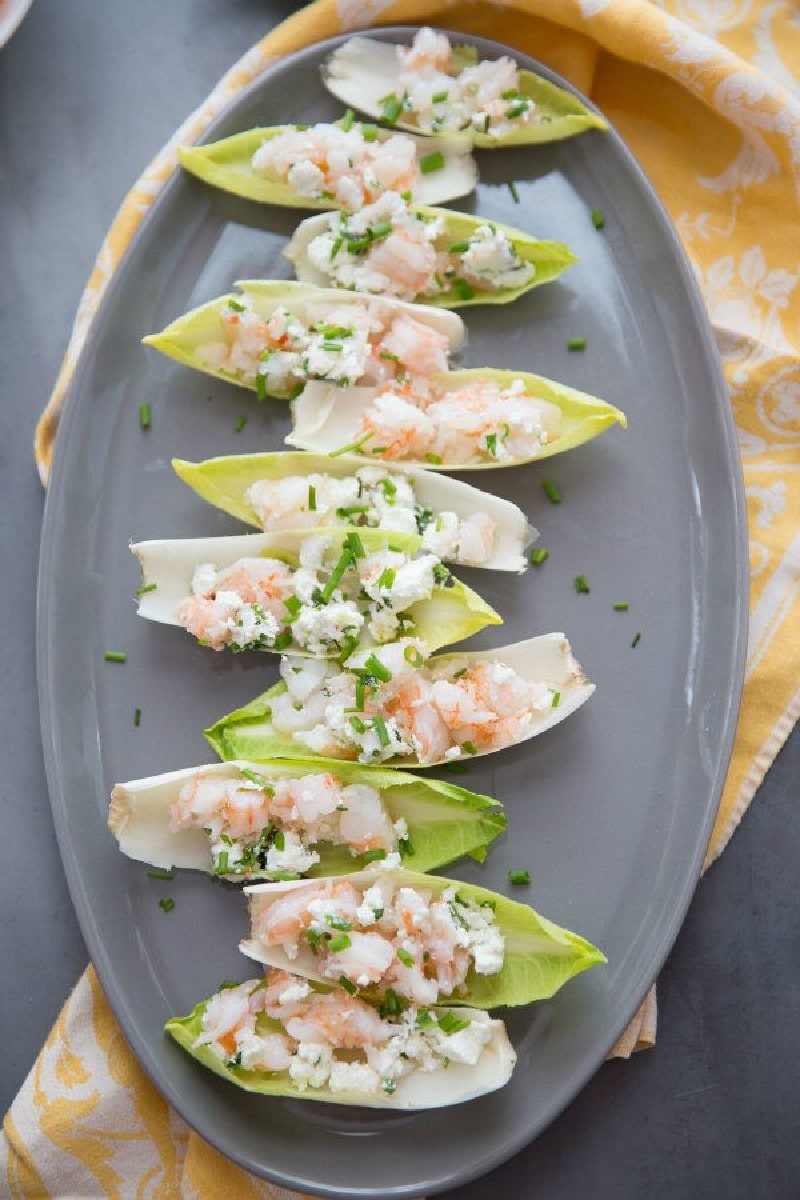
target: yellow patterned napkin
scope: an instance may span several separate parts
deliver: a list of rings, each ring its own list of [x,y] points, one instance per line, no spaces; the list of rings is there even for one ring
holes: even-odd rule
[[[751,566],[750,642],[743,702],[730,770],[706,858],[706,867],[721,853],[800,712],[800,469],[800,293],[797,256],[797,168],[800,157],[800,104],[794,92],[800,62],[800,29],[790,0],[598,0],[513,0],[506,4],[439,0],[318,0],[276,28],[237,63],[146,170],[123,204],[104,242],[80,305],[61,373],[36,433],[36,460],[44,483],[47,479],[61,402],[101,295],[145,212],[176,163],[176,147],[198,136],[217,112],[281,56],[345,30],[377,24],[432,23],[505,41],[550,65],[591,96],[612,121],[642,164],[674,221],[700,281],[722,355],[739,435],[748,501]],[[5,1156],[8,1185],[13,1198],[149,1196],[163,1200],[286,1197],[290,1194],[252,1178],[216,1154],[172,1113],[138,1068],[89,969],[81,979],[6,1119],[0,1149]],[[625,1056],[655,1042],[654,989],[614,1052]]]

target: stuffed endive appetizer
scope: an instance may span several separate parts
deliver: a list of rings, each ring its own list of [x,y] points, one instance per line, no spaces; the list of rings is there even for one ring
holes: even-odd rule
[[[337,983],[397,1002],[397,1009],[409,1004],[463,1003],[479,1009],[523,1004],[551,997],[568,979],[605,960],[604,955],[587,941],[538,915],[532,908],[475,885],[392,867],[363,871],[339,878],[255,885],[245,889],[250,905],[251,936],[239,945],[244,954],[267,965],[285,969],[321,983]]]
[[[389,191],[378,200],[351,215],[333,212],[307,218],[300,224],[284,252],[299,280],[317,285],[383,294],[401,299],[451,308],[480,304],[503,304],[513,301],[532,288],[554,280],[577,259],[565,244],[537,239],[510,227],[446,209],[411,207],[404,197]]]
[[[442,471],[508,467],[537,460],[574,448],[616,423],[627,426],[624,413],[602,400],[546,378],[519,371],[481,368],[460,370],[431,377],[422,388],[409,382],[376,388],[353,388],[344,393],[323,384],[309,384],[294,402],[292,411],[293,429],[286,443],[320,454],[356,454],[372,461],[407,463]]]
[[[431,649],[463,639],[489,625],[502,623],[501,617],[472,590],[455,579],[434,553],[420,553],[421,538],[413,535],[334,529],[210,538],[142,542],[131,546],[142,567],[143,583],[138,591],[139,615],[162,623],[180,625],[210,649],[286,651],[324,657],[347,657],[360,644],[379,644],[413,632]]]
[[[344,874],[378,860],[405,860],[423,872],[468,854],[482,861],[489,843],[504,829],[507,821],[494,800],[443,781],[338,762],[296,759],[255,764],[247,762],[216,763],[116,785],[112,793],[108,823],[125,855],[159,868],[193,868],[231,879],[267,879]]]
[[[225,716],[205,733],[220,758],[261,760],[311,754],[390,766],[426,767],[490,753],[535,737],[570,715],[592,695],[595,686],[588,681],[562,633],[552,633],[497,649],[436,655],[426,660],[423,643],[408,638],[352,656],[345,665],[285,656],[280,663],[281,681],[239,710]]]
[[[591,128],[607,129],[605,120],[588,110],[574,95],[529,71],[518,68],[511,57],[479,61],[477,49],[468,45],[451,46],[446,35],[430,28],[421,28],[408,47],[361,37],[351,38],[335,51],[322,69],[323,83],[339,100],[392,126],[427,134],[445,134],[483,148],[553,141],[569,137]]]
[[[510,1077],[517,1059],[502,1022],[481,1011],[469,1009],[404,1007],[401,1011],[378,1010],[343,987],[323,988],[284,971],[272,970],[262,979],[226,986],[185,1017],[168,1020],[165,1030],[200,1063],[243,1089],[258,1094],[398,1110],[430,1109],[461,1103],[502,1087]]]
[[[474,189],[478,174],[467,143],[461,140],[417,138],[403,133],[395,133],[356,121],[350,111],[338,123],[307,126],[287,125],[249,130],[208,145],[181,148],[178,153],[182,167],[211,185],[249,199],[288,207],[357,210],[388,191],[407,192],[415,203],[436,204],[463,196]]]
[[[408,304],[401,300],[317,287],[308,283],[281,281],[240,281],[238,294],[222,296],[178,318],[159,333],[143,338],[145,342],[187,366],[255,391],[259,398],[295,398],[308,380],[322,380],[344,389],[359,384],[378,384],[403,376],[417,379],[447,369],[449,353],[459,350],[464,341],[464,324],[457,315],[446,310]]]
[[[420,534],[423,550],[437,554],[444,561],[505,571],[524,572],[528,561],[523,552],[537,534],[517,505],[457,480],[423,470],[367,465],[346,455],[335,457],[293,452],[265,453],[214,458],[197,464],[174,458],[172,465],[179,477],[210,503],[241,520],[269,532],[317,528],[379,528],[386,533]]]

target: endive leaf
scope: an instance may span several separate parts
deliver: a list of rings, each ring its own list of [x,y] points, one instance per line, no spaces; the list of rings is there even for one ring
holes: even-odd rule
[[[459,667],[482,661],[508,664],[529,683],[542,683],[558,692],[559,704],[543,712],[524,740],[544,732],[576,711],[594,693],[594,686],[586,677],[572,654],[568,641],[562,633],[551,633],[499,648],[436,655],[431,661],[435,665],[450,662]],[[266,759],[295,757],[299,753],[310,755],[309,751],[290,735],[276,731],[271,720],[271,702],[286,691],[286,685],[281,681],[243,707],[225,716],[205,731],[205,737],[222,760],[248,759],[258,762]],[[432,767],[446,760],[421,764],[416,757],[408,756],[383,764],[387,767]],[[478,756],[494,751],[478,751]]]
[[[438,898],[451,886],[468,901],[493,906],[496,923],[505,940],[503,967],[496,975],[483,975],[470,968],[465,981],[465,990],[458,996],[445,998],[448,1004],[464,1004],[480,1009],[520,1005],[552,997],[568,980],[593,966],[607,961],[602,952],[580,936],[558,926],[528,907],[484,888],[462,882],[402,869],[379,871],[380,878],[390,880],[395,886],[429,893]],[[264,945],[253,932],[259,917],[270,904],[294,891],[309,886],[303,881],[254,885],[245,889],[250,904],[251,936],[239,945],[242,952],[256,961],[322,982],[330,982],[319,972],[317,959],[308,943],[301,939],[296,957],[290,959],[282,945]],[[375,872],[371,870],[342,877],[361,894],[371,885]]]
[[[524,372],[491,368],[478,368],[450,372],[432,377],[431,384],[436,398],[485,378],[494,381],[502,388],[508,388],[516,380],[522,380],[527,394],[551,403],[559,409],[562,419],[562,433],[542,446],[532,458],[491,458],[481,462],[404,462],[437,471],[456,470],[460,471],[491,470],[546,458],[581,445],[616,423],[626,428],[627,419],[620,410],[600,399],[549,379]],[[342,390],[312,381],[292,406],[293,431],[286,439],[286,443],[319,454],[330,454],[344,445],[355,445],[363,433],[363,415],[373,402],[379,390],[365,387]],[[361,457],[361,463],[381,461],[379,454]]]
[[[420,294],[412,298],[417,303],[451,309],[486,304],[496,305],[509,303],[535,287],[555,280],[577,259],[568,246],[559,242],[538,239],[517,229],[498,222],[492,222],[496,230],[508,237],[517,256],[535,268],[532,278],[521,286],[479,290],[475,287],[473,295],[463,295],[452,286],[434,296]],[[293,263],[298,280],[324,287],[336,286],[332,276],[318,269],[309,259],[308,248],[313,239],[328,230],[329,214],[320,214],[302,220],[283,253]],[[480,226],[488,224],[485,219],[446,209],[417,207],[413,211],[426,221],[442,219],[442,231],[433,243],[438,250],[447,251],[451,246],[468,240]]]
[[[463,344],[465,337],[464,324],[456,314],[387,297],[372,296],[340,289],[322,288],[303,282],[283,280],[238,281],[240,293],[221,296],[179,317],[159,333],[144,337],[143,342],[185,365],[215,377],[256,391],[255,373],[215,366],[203,351],[225,340],[226,328],[222,315],[230,310],[230,304],[246,301],[265,323],[281,307],[305,325],[325,322],[325,312],[351,305],[366,308],[371,320],[379,321],[386,331],[397,316],[404,314],[447,337],[451,352],[457,351]]]
[[[150,541],[132,544],[130,548],[139,560],[142,570],[142,585],[138,597],[138,614],[144,618],[168,625],[179,625],[177,610],[182,600],[191,595],[194,570],[201,564],[212,563],[218,572],[243,558],[276,558],[295,568],[299,563],[300,546],[310,537],[322,534],[338,556],[348,535],[345,530],[331,529],[208,538]],[[414,623],[415,635],[433,649],[465,639],[489,625],[502,624],[502,618],[473,590],[451,576],[452,586],[435,586],[429,599],[418,601],[403,611]],[[358,535],[368,554],[391,546],[408,554],[416,553],[421,544],[421,538],[408,534],[384,533],[376,529],[361,529]],[[285,648],[290,653],[309,656],[307,651],[293,645]],[[336,657],[339,651],[331,649],[329,657]]]
[[[381,117],[383,110],[382,98],[400,91],[401,65],[394,44],[355,36],[335,50],[322,69],[323,82],[329,91],[345,104],[374,117]],[[499,137],[472,129],[448,133],[447,137],[463,140],[476,147],[487,148],[550,142],[567,138],[592,128],[607,129],[607,122],[597,114],[592,112],[572,93],[527,70],[520,69],[518,91],[536,103],[539,122],[520,126]],[[412,113],[403,113],[396,123],[396,128],[421,133]],[[469,65],[463,51],[474,48],[462,47],[461,67]]]
[[[335,196],[331,194],[314,198],[302,195],[288,182],[252,167],[252,159],[257,150],[266,142],[295,129],[294,125],[250,129],[214,143],[180,148],[177,155],[183,167],[198,178],[222,190],[255,201],[296,208],[313,209],[329,209],[338,207]],[[417,163],[432,152],[442,154],[443,164],[440,169],[426,173],[420,171],[410,190],[415,203],[436,204],[463,196],[474,190],[477,179],[477,171],[468,142],[446,139],[413,137],[417,152]],[[385,141],[392,135],[390,130],[377,130],[377,140]]]
[[[338,479],[354,475],[365,460],[346,456],[335,457],[293,452],[269,452],[255,454],[220,457],[196,463],[174,458],[172,464],[178,476],[205,500],[247,524],[260,526],[259,518],[247,498],[248,489],[259,480],[277,480],[292,476],[328,475]],[[392,465],[388,475],[406,477],[412,485],[417,504],[436,513],[445,511],[454,512],[461,520],[477,512],[485,512],[495,524],[494,542],[490,556],[480,565],[484,568],[520,572],[527,567],[523,549],[537,534],[528,524],[525,516],[517,506],[502,498],[479,490],[463,482],[424,470]]]
[[[169,1019],[164,1030],[202,1065],[244,1090],[262,1095],[398,1110],[430,1109],[458,1104],[502,1087],[510,1078],[516,1058],[502,1021],[492,1020],[492,1036],[475,1066],[452,1062],[445,1068],[431,1072],[413,1072],[397,1081],[396,1090],[390,1094],[382,1090],[368,1094],[351,1091],[331,1092],[328,1087],[300,1089],[286,1073],[270,1073],[229,1066],[221,1061],[207,1045],[195,1045],[202,1032],[202,1018],[208,1001],[202,1001],[186,1017]],[[449,1012],[461,1020],[469,1016],[470,1010],[439,1007],[431,1011],[438,1018]],[[262,1015],[260,1022],[265,1031],[281,1032],[282,1028],[277,1021],[270,1021]]]
[[[251,771],[271,782],[320,774],[333,774],[343,785],[362,784],[377,790],[390,821],[406,820],[413,855],[408,856],[417,871],[428,871],[467,854],[482,859],[490,842],[503,831],[507,823],[495,800],[443,781],[419,778],[407,773],[326,760],[297,758],[291,762],[280,760],[256,764],[247,762],[215,763],[115,785],[112,793],[108,823],[124,854],[159,868],[176,867],[210,871],[212,867],[209,838],[201,828],[170,831],[170,812],[183,786],[199,774],[210,779],[248,779],[242,771]],[[313,845],[321,860],[307,873],[310,877],[348,874],[361,862],[344,846],[321,842]],[[269,871],[255,871],[246,878],[269,878]],[[241,875],[232,874],[228,877],[241,880]]]

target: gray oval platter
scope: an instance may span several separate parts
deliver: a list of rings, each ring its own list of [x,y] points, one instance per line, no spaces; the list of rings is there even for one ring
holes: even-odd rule
[[[508,892],[508,869],[528,867],[533,884],[512,894],[602,946],[610,962],[572,981],[553,1001],[504,1014],[519,1057],[513,1079],[501,1092],[453,1109],[405,1116],[248,1096],[202,1069],[162,1034],[164,1019],[187,1011],[226,979],[253,975],[236,948],[247,922],[237,889],[188,872],[165,884],[120,854],[105,825],[112,783],[210,760],[202,729],[267,686],[277,673],[270,657],[213,655],[176,630],[139,621],[131,598],[139,580],[129,540],[237,532],[236,522],[200,502],[172,473],[169,459],[278,448],[289,425],[285,407],[191,372],[140,346],[140,338],[243,278],[290,276],[279,250],[303,214],[238,201],[176,172],[150,212],[108,289],[69,391],[46,511],[40,571],[38,658],[43,737],[53,814],[75,908],[104,989],[142,1066],[171,1104],[208,1140],[243,1167],[284,1185],[326,1196],[410,1197],[462,1184],[509,1157],[551,1121],[595,1071],[643,998],[676,936],[696,882],[728,761],[741,688],[747,619],[746,526],[734,430],[712,337],[686,258],[654,194],[616,133],[591,132],[559,144],[479,153],[480,186],[460,207],[568,243],[580,258],[560,282],[534,291],[511,307],[468,309],[465,364],[526,368],[600,395],[627,411],[630,425],[548,463],[469,478],[521,504],[551,553],[547,563],[522,577],[460,571],[504,616],[506,624],[474,641],[494,645],[551,630],[565,630],[598,692],[584,709],[538,741],[477,761],[458,782],[504,801],[511,825],[483,866],[459,864],[448,872]],[[322,89],[318,67],[339,38],[278,64],[213,123],[207,141],[253,126],[330,119],[342,110]],[[557,483],[563,503],[552,506],[541,489],[545,477]],[[141,432],[140,403],[152,404],[152,429]],[[106,649],[127,652],[126,665],[104,662]],[[513,51],[475,37],[484,55]],[[407,41],[411,31],[392,28],[375,36]],[[586,337],[586,351],[569,354],[566,341]],[[519,64],[568,85],[522,55]],[[603,208],[606,228],[595,230],[589,212]],[[591,594],[576,594],[573,580],[585,574]],[[176,900],[169,914],[157,902],[166,895]]]

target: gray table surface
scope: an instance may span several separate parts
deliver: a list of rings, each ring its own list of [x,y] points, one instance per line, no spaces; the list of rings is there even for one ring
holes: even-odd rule
[[[0,57],[0,460],[3,484],[0,541],[6,633],[0,644],[0,729],[6,758],[1,813],[9,831],[2,840],[0,951],[0,1109],[9,1105],[87,957],[64,881],[50,820],[41,754],[35,681],[34,612],[38,535],[44,498],[29,453],[35,421],[54,379],[85,278],[113,214],[135,176],[230,64],[293,7],[285,0],[107,0],[39,0]],[[800,927],[796,915],[796,865],[800,839],[800,809],[797,805],[800,738],[796,733],[775,764],[730,848],[702,883],[659,983],[659,1038],[656,1050],[605,1066],[557,1122],[528,1149],[483,1180],[447,1194],[451,1200],[481,1200],[502,1192],[519,1200],[694,1200],[782,1200],[800,1195],[800,1145],[796,1129],[800,1051]]]

